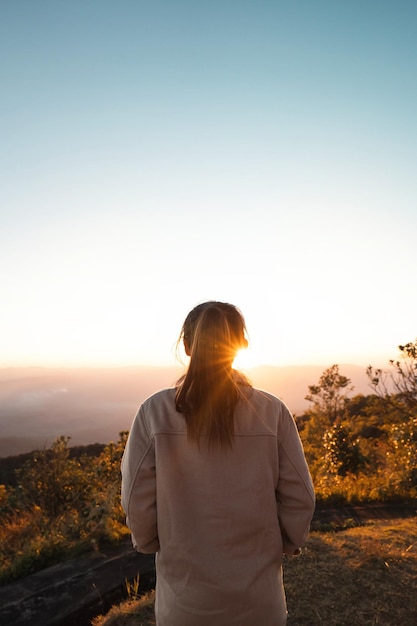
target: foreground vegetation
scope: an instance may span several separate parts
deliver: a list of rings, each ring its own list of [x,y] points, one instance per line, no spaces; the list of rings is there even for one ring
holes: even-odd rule
[[[309,386],[307,398],[312,405],[304,414],[296,418],[316,490],[318,503],[328,505],[417,500],[417,341],[400,347],[400,358],[390,361],[390,370],[386,372],[368,367],[368,374],[373,393],[367,396],[354,394],[350,382],[335,365],[325,370],[317,383]],[[0,484],[0,584],[7,583],[64,560],[109,544],[115,544],[129,535],[120,503],[120,463],[127,436],[127,432],[121,432],[119,441],[104,447],[87,447],[76,452],[69,447],[69,438],[60,436],[48,450],[38,451],[11,462],[0,464],[0,471],[4,484]]]
[[[415,626],[417,618],[417,518],[392,521],[379,521],[337,532],[312,532],[302,556],[284,560],[284,576],[289,614],[288,626],[371,626],[375,625],[394,626]],[[107,615],[97,617],[92,621],[93,626],[155,626],[153,593],[141,599],[132,598],[118,606],[113,607]]]
[[[312,405],[297,421],[319,502],[333,504],[372,502],[384,502],[417,498],[417,341],[399,347],[400,353],[399,359],[390,361],[390,370],[386,372],[368,366],[367,373],[373,393],[369,395],[352,395],[354,391],[351,381],[340,373],[338,365],[334,365],[323,372],[317,384],[309,386],[309,392],[306,398]]]
[[[0,584],[7,583],[62,561],[99,548],[104,545],[113,545],[129,535],[120,501],[120,462],[128,433],[122,432],[118,443],[106,445],[98,456],[90,456],[80,450],[80,456],[71,455],[67,437],[59,437],[49,449],[33,453],[25,460],[20,468],[16,470],[16,485],[0,485]]]

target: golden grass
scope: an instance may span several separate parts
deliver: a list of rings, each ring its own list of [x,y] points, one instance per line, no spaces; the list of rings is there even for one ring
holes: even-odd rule
[[[288,624],[296,626],[370,626],[374,625],[395,626],[415,626],[417,621],[417,517],[393,521],[379,521],[338,532],[313,532],[300,559],[285,560],[284,573],[289,615]]]
[[[417,517],[391,521],[374,521],[363,526],[346,529],[338,532],[312,532],[301,556],[286,559],[284,563],[284,576],[289,613],[288,626],[415,626],[417,622]],[[92,622],[93,626],[154,626],[153,594],[148,594],[145,598],[135,602],[128,601],[113,609],[105,616],[99,616]]]
[[[138,600],[127,600],[119,605],[113,606],[105,616],[97,616],[92,621],[92,626],[155,626],[154,603],[154,591],[144,595]]]

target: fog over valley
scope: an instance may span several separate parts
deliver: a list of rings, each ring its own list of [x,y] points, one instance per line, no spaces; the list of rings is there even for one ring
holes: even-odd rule
[[[97,442],[104,443],[117,440],[120,431],[129,429],[138,407],[149,395],[164,387],[172,386],[184,370],[179,367],[141,367],[120,368],[73,368],[69,369],[29,368],[0,368],[0,457],[15,455],[47,447],[60,435],[71,436],[70,445],[84,445]],[[304,399],[308,391],[308,386],[316,383],[322,373],[328,366],[291,366],[287,367],[261,366],[246,371],[253,384],[282,398],[296,416],[302,413],[310,404]],[[371,393],[364,366],[339,365],[340,373],[350,378],[355,388],[352,395],[359,393],[367,394]]]

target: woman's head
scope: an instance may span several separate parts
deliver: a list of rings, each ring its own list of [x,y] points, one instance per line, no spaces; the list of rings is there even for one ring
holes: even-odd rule
[[[228,303],[209,301],[198,305],[190,311],[185,320],[180,335],[179,341],[183,340],[186,353],[190,357],[196,342],[223,353],[224,355],[229,354],[233,360],[240,349],[247,347],[246,330],[245,322],[242,314],[237,307]]]
[[[242,376],[238,377],[231,367],[238,350],[247,346],[245,321],[240,311],[231,304],[213,301],[209,301],[195,307],[186,318],[181,331],[179,342],[183,340],[186,353],[191,357],[187,372],[178,387],[176,397],[176,407],[178,411],[184,413],[187,423],[188,434],[191,440],[198,442],[203,434],[207,435],[209,445],[232,446],[234,428],[233,424],[234,410],[238,400],[242,395],[242,384],[250,388],[248,381]]]

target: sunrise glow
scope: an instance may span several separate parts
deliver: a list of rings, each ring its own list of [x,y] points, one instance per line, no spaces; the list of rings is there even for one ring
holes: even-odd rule
[[[415,110],[416,8],[412,3],[402,12],[381,7],[376,37],[373,10],[346,3],[331,11],[324,5],[247,4],[234,11],[233,3],[200,4],[178,3],[128,3],[124,12],[108,3],[55,4],[45,15],[35,3],[7,4],[2,13],[0,48],[4,57],[2,110],[5,123],[2,135],[0,262],[2,268],[0,322],[2,333],[0,365],[162,365],[175,363],[175,344],[186,314],[198,303],[212,299],[230,302],[241,308],[248,326],[250,348],[235,361],[245,367],[261,364],[334,363],[385,363],[401,344],[416,337],[417,291],[413,288],[417,263],[417,185],[414,170],[416,138]]]
[[[239,351],[233,363],[233,368],[243,370],[252,368],[263,364],[263,359],[256,356],[253,350],[249,347]]]

